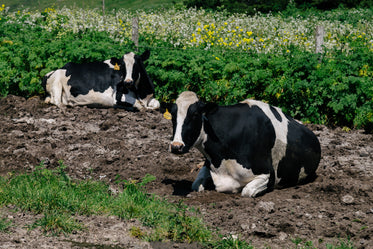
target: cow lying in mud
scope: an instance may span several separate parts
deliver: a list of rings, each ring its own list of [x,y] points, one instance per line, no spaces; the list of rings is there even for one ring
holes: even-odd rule
[[[235,105],[227,106],[221,106],[211,103],[202,103],[194,92],[183,92],[178,97],[175,104],[162,104],[162,111],[167,108],[172,116],[173,132],[173,140],[170,146],[171,152],[177,154],[187,153],[191,147],[196,147],[206,158],[205,164],[192,185],[192,190],[199,191],[205,189],[208,180],[212,178],[215,188],[219,192],[236,193],[241,191],[242,196],[255,197],[273,190],[275,186],[284,187],[293,186],[301,182],[305,183],[312,181],[316,178],[316,170],[320,161],[321,151],[318,139],[310,130],[290,117],[286,116],[280,109],[259,101],[249,99]]]
[[[116,107],[134,110],[155,109],[159,108],[159,103],[154,97],[154,86],[146,71],[143,62],[149,58],[150,53],[147,49],[142,55],[137,55],[132,52],[125,54],[122,59],[113,58],[102,62],[95,62],[79,64],[70,62],[61,68],[51,72],[46,75],[43,80],[43,85],[47,95],[45,102],[60,106],[69,106],[84,105],[96,107]]]

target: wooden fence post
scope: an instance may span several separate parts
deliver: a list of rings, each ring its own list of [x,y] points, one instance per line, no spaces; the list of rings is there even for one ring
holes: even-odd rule
[[[106,27],[105,12],[105,0],[102,1],[102,5],[103,19],[104,27]]]
[[[139,39],[139,27],[138,18],[136,17],[134,17],[132,21],[132,40],[134,43],[136,47],[136,51],[138,51]]]
[[[316,27],[315,36],[315,45],[316,43],[315,53],[322,53],[323,51],[323,47],[322,47],[324,43],[324,39],[325,31],[323,26],[318,26]]]

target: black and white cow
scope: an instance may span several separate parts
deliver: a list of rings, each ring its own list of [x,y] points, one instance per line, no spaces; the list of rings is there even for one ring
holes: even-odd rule
[[[148,49],[142,55],[137,55],[133,52],[127,53],[120,59],[113,58],[102,62],[95,62],[79,64],[70,62],[61,68],[51,72],[46,75],[43,80],[43,84],[47,96],[44,102],[62,106],[72,106],[81,105],[105,107],[122,107],[130,110],[135,108],[139,110],[148,109],[155,109],[159,108],[159,103],[154,97],[154,86],[146,71],[143,62],[149,58],[150,53]]]
[[[316,170],[320,161],[321,151],[319,142],[314,133],[301,124],[285,114],[278,108],[259,101],[249,99],[235,105],[227,106],[221,106],[211,103],[204,103],[200,101],[195,93],[187,91],[180,94],[175,103],[162,105],[161,109],[167,106],[172,116],[173,136],[170,147],[171,153],[182,154],[188,152],[192,147],[196,147],[205,157],[206,161],[192,185],[192,189],[196,191],[202,191],[208,182],[212,178],[216,191],[220,192],[235,193],[241,192],[242,196],[255,197],[270,191],[276,186],[285,187],[296,185],[301,181],[305,183],[312,181],[316,178]]]

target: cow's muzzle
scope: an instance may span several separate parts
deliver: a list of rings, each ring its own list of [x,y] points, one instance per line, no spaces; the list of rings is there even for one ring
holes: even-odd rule
[[[124,83],[124,87],[130,90],[135,90],[135,85],[133,80],[125,80]]]
[[[180,154],[185,153],[184,148],[185,147],[183,143],[179,142],[172,142],[170,145],[170,149],[171,153],[178,154]]]

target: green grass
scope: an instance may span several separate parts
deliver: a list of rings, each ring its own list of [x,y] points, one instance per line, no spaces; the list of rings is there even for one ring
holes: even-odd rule
[[[7,218],[3,217],[0,217],[0,232],[5,233],[9,232],[10,227],[12,226],[12,222]]]
[[[148,194],[143,189],[144,184],[156,178],[149,175],[143,178],[141,182],[131,181],[117,181],[118,187],[124,190],[119,194],[113,194],[107,185],[102,182],[89,180],[81,181],[71,180],[64,171],[65,167],[61,161],[58,170],[49,170],[41,165],[31,173],[15,175],[0,178],[0,206],[11,204],[24,211],[29,211],[36,214],[43,214],[41,218],[31,225],[31,228],[39,227],[47,234],[55,235],[66,234],[83,229],[84,225],[75,219],[74,215],[114,215],[124,219],[134,218],[140,220],[144,226],[148,226],[152,232],[138,231],[142,240],[157,241],[167,240],[189,242],[206,242],[212,238],[212,234],[202,222],[195,211],[189,209],[181,203],[174,205],[157,196]],[[1,221],[4,225],[7,221]]]
[[[27,8],[33,10],[39,10],[41,11],[49,7],[60,8],[65,6],[70,8],[74,8],[76,7],[80,8],[89,9],[97,8],[102,9],[103,1],[101,0],[83,0],[79,1],[71,0],[61,0],[52,2],[48,0],[37,0],[33,1],[25,0],[2,0],[0,4],[5,4],[5,6],[10,7],[10,11],[15,11]],[[165,7],[165,8],[170,7],[177,3],[182,3],[182,0],[128,0],[124,1],[120,0],[105,0],[105,10],[122,9],[120,8],[133,10],[140,9],[155,9]]]

